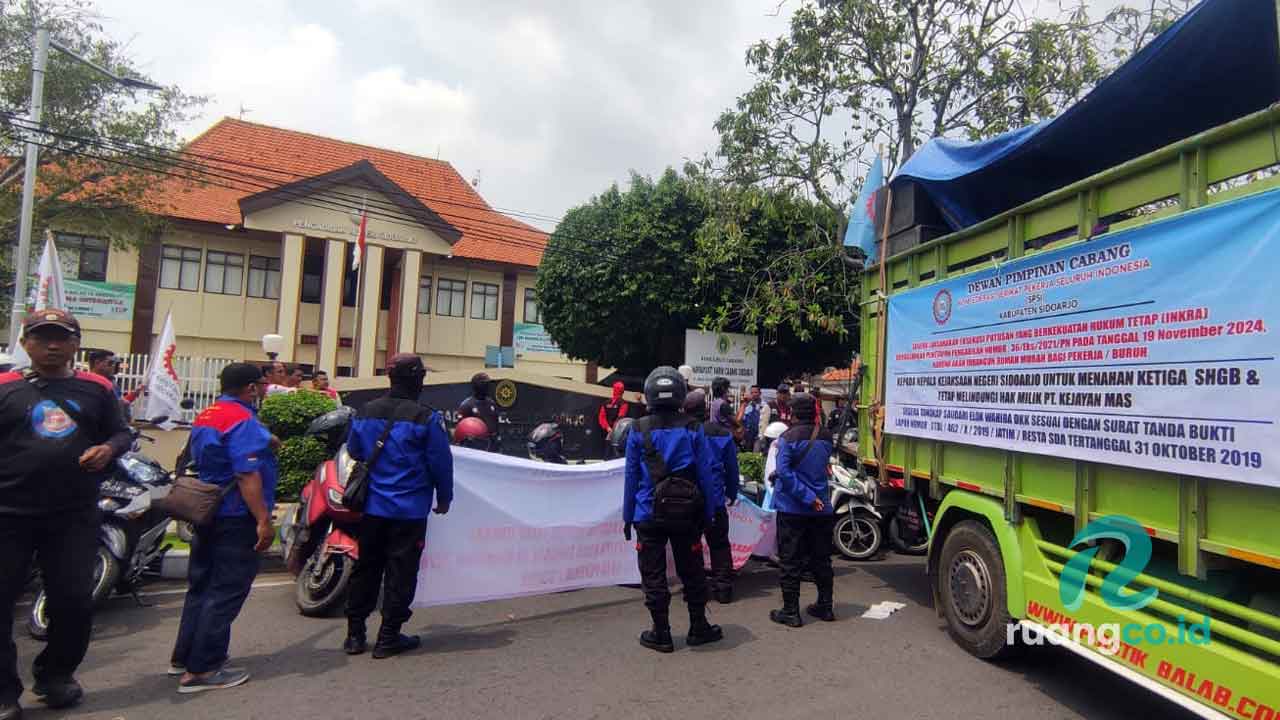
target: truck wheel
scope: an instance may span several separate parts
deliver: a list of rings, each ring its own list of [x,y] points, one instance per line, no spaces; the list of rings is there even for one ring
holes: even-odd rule
[[[968,652],[980,658],[993,660],[1011,656],[1019,646],[1008,642],[1008,629],[1014,621],[1008,611],[1006,573],[999,547],[992,533],[981,523],[975,520],[966,520],[959,523],[948,533],[941,551],[935,584],[949,631],[954,640]]]

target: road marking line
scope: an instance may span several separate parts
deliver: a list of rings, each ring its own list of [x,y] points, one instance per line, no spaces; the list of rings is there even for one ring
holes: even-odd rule
[[[175,595],[186,594],[187,588],[175,588],[177,589],[162,590],[138,594],[143,598]],[[296,585],[296,581],[290,580],[288,581],[270,581],[252,584],[251,589],[261,589]],[[28,601],[15,603],[15,607],[30,607],[33,603]],[[117,595],[112,598],[125,597]]]
[[[865,618],[881,620],[886,619],[898,610],[906,607],[906,604],[892,601],[884,601],[873,605],[860,616]]]

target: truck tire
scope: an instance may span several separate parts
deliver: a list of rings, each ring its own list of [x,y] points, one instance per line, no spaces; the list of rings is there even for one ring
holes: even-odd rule
[[[1008,642],[1009,628],[1015,621],[1008,612],[1006,570],[998,544],[990,530],[978,520],[964,520],[953,527],[946,537],[941,552],[935,584],[949,633],[962,648],[979,658],[993,660],[1010,657],[1021,647]]]

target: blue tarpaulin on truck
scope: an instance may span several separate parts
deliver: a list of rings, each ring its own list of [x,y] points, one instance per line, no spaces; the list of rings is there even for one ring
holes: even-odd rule
[[[921,184],[954,230],[970,226],[1049,192],[1186,137],[1262,109],[1280,98],[1280,49],[1277,42],[1277,6],[1274,0],[1204,0],[1099,84],[1092,92],[1056,117],[976,143],[936,138],[920,148],[900,169],[893,180],[911,179]]]

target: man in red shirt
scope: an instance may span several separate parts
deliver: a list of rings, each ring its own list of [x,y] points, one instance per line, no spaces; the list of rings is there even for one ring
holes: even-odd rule
[[[98,532],[98,485],[109,473],[113,460],[131,447],[132,438],[122,418],[121,407],[111,383],[101,376],[70,369],[80,346],[80,326],[74,317],[62,310],[42,310],[28,314],[23,323],[23,346],[31,360],[30,371],[0,373],[0,455],[6,459],[0,466],[0,627],[11,634],[15,603],[25,584],[33,555],[43,575],[48,598],[49,625],[47,645],[33,663],[34,691],[51,708],[67,708],[80,702],[84,692],[72,676],[87,652],[92,624],[92,591]],[[9,635],[0,645],[0,720],[16,720],[22,713],[18,700],[24,688],[17,672],[16,649]]]

